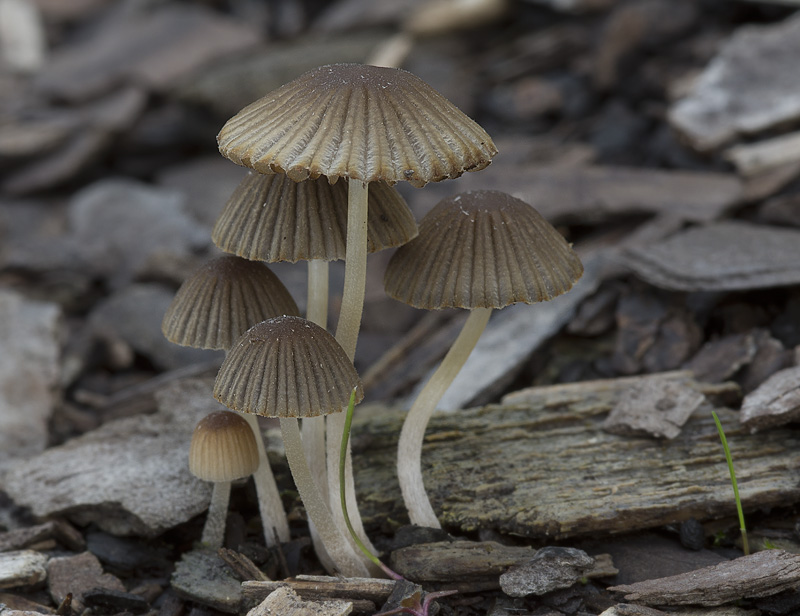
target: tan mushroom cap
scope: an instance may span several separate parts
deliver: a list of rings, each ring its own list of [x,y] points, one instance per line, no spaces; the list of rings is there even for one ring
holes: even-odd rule
[[[314,323],[298,317],[284,316],[262,322],[248,330],[231,350],[221,366],[214,385],[214,397],[230,409],[271,417],[311,417],[340,411],[347,407],[352,390],[357,387],[356,403],[364,398],[359,378],[351,361],[332,335]]]
[[[253,474],[259,466],[259,456],[257,444],[252,430],[246,420],[238,414],[228,411],[218,411],[210,414],[200,421],[193,432],[189,454],[189,470],[201,480],[212,482],[230,482]]]
[[[421,220],[419,236],[399,249],[389,262],[384,279],[386,291],[393,298],[419,308],[436,309],[449,307],[470,308],[500,308],[518,302],[532,303],[549,300],[568,291],[583,273],[583,267],[577,255],[566,241],[533,207],[510,195],[497,191],[473,191],[448,198],[440,202]]]
[[[232,161],[262,173],[284,173],[295,182],[326,175],[332,182],[341,177],[368,181],[383,180],[389,182],[408,181],[415,186],[460,176],[465,171],[479,170],[487,166],[497,151],[489,135],[477,124],[421,79],[403,70],[356,64],[336,64],[313,69],[244,108],[224,125],[217,138],[220,152]]]
[[[299,315],[298,307],[287,289],[266,265],[232,256],[223,256],[213,260],[203,266],[183,283],[166,312],[162,322],[162,331],[167,339],[177,344],[198,348],[215,349],[229,349],[249,327],[265,319],[285,314]]]
[[[347,183],[331,184],[321,179],[295,182],[280,174],[266,175],[250,172],[239,185],[227,202],[214,227],[212,237],[215,244],[224,251],[249,259],[271,262],[320,259],[329,261],[345,258],[348,193]],[[368,228],[368,252],[374,252],[406,243],[417,235],[417,226],[413,215],[404,200],[396,190],[381,181],[371,185],[369,193]]]

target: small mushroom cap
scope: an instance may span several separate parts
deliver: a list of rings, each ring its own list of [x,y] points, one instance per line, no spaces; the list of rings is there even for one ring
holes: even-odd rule
[[[448,198],[440,202],[421,220],[419,236],[399,249],[389,262],[384,279],[386,291],[393,298],[419,308],[436,309],[453,307],[466,308],[500,308],[518,302],[532,303],[549,300],[568,291],[583,273],[583,267],[577,255],[566,241],[533,207],[510,195],[497,191],[473,191]]]
[[[318,325],[299,317],[283,316],[262,322],[249,329],[229,352],[220,369],[214,385],[214,397],[230,409],[271,417],[311,417],[340,411],[347,408],[353,387],[357,388],[356,403],[364,398],[359,378],[352,363],[334,337]]]
[[[228,349],[251,326],[265,319],[285,314],[298,315],[300,310],[284,285],[264,264],[230,256],[223,256],[208,262],[183,283],[166,312],[162,322],[162,331],[167,339],[174,343],[197,348],[214,349]]]
[[[325,175],[332,181],[342,177],[367,181],[383,180],[389,182],[408,181],[416,186],[459,176],[464,172],[482,169],[488,165],[497,151],[489,135],[477,124],[421,79],[403,70],[357,64],[336,64],[313,69],[244,108],[224,125],[217,138],[220,152],[232,161],[262,173],[283,173],[293,180],[300,181]]]
[[[346,183],[331,184],[323,180],[309,180],[297,183],[280,174],[266,175],[250,172],[239,185],[226,204],[217,221],[212,233],[213,242],[224,251],[249,259],[271,262],[319,259],[328,261],[345,258],[348,188]],[[413,215],[404,200],[396,190],[381,181],[371,185],[368,195],[368,253],[404,244],[417,235],[417,226]]]
[[[230,411],[218,411],[210,414],[200,421],[193,432],[189,454],[189,470],[201,480],[212,482],[230,482],[253,474],[259,466],[259,456],[257,444],[252,430],[243,417]]]

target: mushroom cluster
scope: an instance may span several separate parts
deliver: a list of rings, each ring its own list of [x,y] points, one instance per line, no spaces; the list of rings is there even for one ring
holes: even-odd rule
[[[427,419],[449,383],[439,372],[454,376],[486,324],[491,310],[517,301],[543,301],[568,290],[582,270],[571,248],[532,208],[502,193],[473,193],[452,198],[449,205],[439,205],[421,222],[420,235],[411,212],[392,185],[403,180],[416,187],[485,168],[497,151],[488,134],[426,83],[404,70],[346,63],[313,69],[246,107],[227,122],[217,136],[221,154],[251,170],[225,205],[211,235],[216,245],[232,255],[211,263],[184,284],[164,319],[163,332],[174,342],[228,351],[214,386],[214,396],[229,408],[248,417],[262,455],[256,477],[267,467],[255,415],[279,418],[290,469],[309,516],[317,553],[328,570],[361,577],[376,571],[371,561],[356,552],[339,504],[340,481],[337,467],[347,405],[354,387],[359,401],[364,396],[353,364],[364,301],[367,253],[401,245],[387,270],[386,283],[389,294],[418,307],[462,306],[473,309],[465,330],[410,413],[401,437],[401,458],[410,460],[412,472],[400,471],[403,493],[415,523],[439,526],[423,488],[418,455]],[[287,291],[278,288],[264,262],[308,260],[307,319],[301,319]],[[344,287],[335,338],[327,332],[328,261],[345,259]],[[344,488],[356,535],[371,549],[359,516],[352,479],[352,462],[347,454]],[[268,543],[270,532],[283,542],[285,515],[265,505],[261,511]]]

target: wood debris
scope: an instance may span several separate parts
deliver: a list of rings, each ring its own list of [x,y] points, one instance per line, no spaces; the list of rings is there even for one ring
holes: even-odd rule
[[[313,601],[301,599],[289,586],[283,586],[275,590],[260,604],[249,611],[247,616],[270,616],[274,615],[287,616],[346,616],[353,611],[353,602],[332,600],[320,601]]]
[[[796,588],[800,581],[800,556],[780,550],[765,550],[756,553],[685,574],[641,582],[629,585],[610,587],[611,591],[623,593],[626,599],[651,606],[667,606],[690,605],[715,606],[748,598],[759,598],[773,595]]]
[[[764,429],[789,423],[800,418],[800,367],[796,366],[779,371],[766,380],[756,389],[745,397],[742,405],[740,419],[742,424],[753,432]]]

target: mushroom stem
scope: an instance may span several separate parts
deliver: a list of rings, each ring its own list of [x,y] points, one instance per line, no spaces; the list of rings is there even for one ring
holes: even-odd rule
[[[231,488],[231,482],[214,482],[212,492],[211,499],[204,528],[201,539],[203,544],[215,550],[222,547],[224,537],[229,499]]]
[[[336,339],[343,348],[350,359],[354,359],[364,302],[366,278],[368,197],[368,184],[358,180],[350,179],[348,186],[348,216],[345,261],[345,274],[341,308],[336,333]],[[343,532],[347,531],[343,513],[337,505],[339,501],[339,476],[337,470],[339,455],[339,439],[343,433],[345,421],[344,413],[337,413],[326,416],[327,445],[327,463],[329,499],[337,526]],[[376,551],[366,535],[358,508],[355,492],[350,451],[348,446],[346,462],[346,495],[351,521],[359,537],[372,552]]]
[[[307,461],[311,472],[322,494],[328,494],[328,481],[326,465],[325,434],[325,416],[304,418],[302,424],[303,442]],[[308,266],[307,319],[325,329],[327,328],[329,265],[327,261],[321,260],[310,260]]]
[[[267,457],[262,435],[256,416],[250,413],[241,413],[248,423],[255,436],[259,457],[259,467],[253,475],[256,488],[266,547],[272,547],[278,542],[288,542],[291,538],[287,519],[282,505],[282,501]]]
[[[298,491],[308,514],[324,543],[326,550],[341,574],[347,577],[370,577],[367,568],[351,549],[349,543],[334,523],[330,510],[312,477],[305,458],[297,418],[279,418],[288,462]]]
[[[424,487],[421,466],[421,456],[424,434],[428,423],[439,402],[463,366],[475,346],[487,323],[492,312],[492,308],[477,308],[472,310],[457,338],[437,369],[423,388],[408,413],[403,425],[398,444],[398,458],[397,465],[398,477],[404,501],[412,523],[421,526],[441,528],[440,523],[433,510]]]

